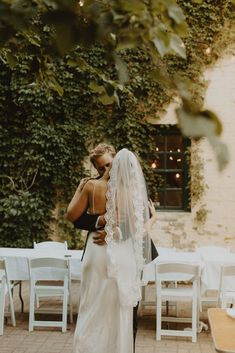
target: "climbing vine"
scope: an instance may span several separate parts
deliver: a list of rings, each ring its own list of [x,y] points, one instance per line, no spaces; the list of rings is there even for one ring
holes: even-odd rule
[[[0,136],[1,141],[0,154],[0,217],[1,221],[0,236],[0,246],[32,246],[33,241],[40,241],[48,238],[56,227],[59,236],[68,240],[71,247],[78,247],[80,240],[80,235],[64,218],[66,207],[80,179],[88,173],[83,162],[88,153],[89,148],[102,140],[114,145],[117,149],[127,147],[136,152],[140,158],[147,182],[150,195],[154,200],[159,184],[155,171],[150,168],[150,157],[155,154],[156,126],[150,123],[150,119],[157,122],[175,96],[175,90],[166,84],[166,76],[160,75],[164,70],[170,75],[180,75],[190,82],[190,89],[195,106],[202,106],[205,87],[203,76],[204,69],[214,63],[231,41],[231,20],[230,1],[220,0],[214,6],[214,1],[208,0],[198,3],[182,0],[178,1],[185,14],[189,29],[189,35],[185,39],[187,60],[168,54],[157,70],[153,68],[150,54],[141,49],[131,49],[121,50],[120,54],[127,64],[130,79],[126,85],[118,87],[118,95],[113,94],[114,87],[108,80],[117,80],[117,73],[114,63],[108,60],[103,46],[98,44],[88,47],[81,44],[61,58],[57,57],[45,63],[45,54],[35,43],[31,43],[34,49],[19,55],[17,62],[12,62],[6,51],[1,52],[0,63]],[[204,185],[192,178],[191,189],[196,199],[195,189],[202,191]],[[90,64],[83,67],[76,64],[77,52],[81,61]],[[48,31],[45,27],[41,36],[46,41],[48,37]],[[105,72],[105,95],[103,89],[104,84],[100,72]],[[47,68],[47,78],[43,77],[45,64]],[[60,208],[55,212],[55,205]]]

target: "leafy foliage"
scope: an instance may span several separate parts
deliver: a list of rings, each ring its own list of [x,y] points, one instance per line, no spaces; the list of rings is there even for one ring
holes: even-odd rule
[[[117,148],[128,147],[138,154],[142,163],[151,196],[155,198],[159,182],[153,169],[149,168],[149,160],[155,153],[156,128],[149,120],[157,122],[174,96],[179,93],[184,102],[183,113],[188,109],[187,116],[197,117],[203,103],[203,93],[205,86],[202,76],[204,68],[214,62],[220,54],[219,48],[224,48],[230,40],[224,28],[230,24],[230,1],[220,0],[215,6],[212,0],[200,1],[178,1],[179,8],[174,1],[112,1],[107,3],[90,1],[78,8],[75,1],[33,1],[24,1],[24,8],[21,1],[4,1],[0,2],[0,33],[2,48],[0,55],[0,136],[1,141],[0,156],[0,216],[1,220],[0,241],[1,246],[29,246],[35,241],[46,239],[55,228],[61,236],[69,240],[70,246],[77,247],[81,237],[64,218],[65,209],[79,181],[86,173],[83,162],[89,148],[100,141],[107,141]],[[220,133],[220,124],[217,118],[209,112],[209,120],[214,119],[213,127],[217,127],[216,136]],[[183,35],[187,59],[183,53],[180,39],[174,35]],[[162,26],[167,26],[167,31],[160,34]],[[181,49],[180,56],[171,55]],[[184,13],[189,26],[185,25]],[[205,52],[210,47],[210,53]]]

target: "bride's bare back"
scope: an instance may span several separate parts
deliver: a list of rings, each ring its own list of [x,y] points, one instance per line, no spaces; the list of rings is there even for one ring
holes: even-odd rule
[[[81,192],[79,186],[75,193],[68,207],[67,213],[69,216],[69,218],[72,222],[79,218],[87,209],[90,214],[95,214],[100,215],[106,213],[106,200],[107,184],[107,180],[103,178],[96,180],[92,180],[87,181]]]
[[[90,183],[88,192],[89,212],[91,214],[98,214],[100,215],[105,213],[106,211],[106,199],[107,185],[107,181],[103,179],[99,179],[101,180],[91,180],[87,183]]]

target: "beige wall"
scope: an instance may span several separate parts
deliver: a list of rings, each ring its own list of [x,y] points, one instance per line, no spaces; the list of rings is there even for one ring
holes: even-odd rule
[[[201,156],[204,162],[204,171],[205,181],[209,188],[206,192],[203,199],[195,205],[190,213],[180,212],[159,212],[158,221],[152,230],[152,236],[156,244],[160,246],[174,246],[179,249],[193,249],[198,245],[229,245],[235,252],[235,146],[235,56],[230,55],[217,63],[214,67],[206,72],[205,76],[208,81],[208,89],[206,94],[205,107],[214,110],[219,116],[222,121],[224,129],[222,139],[227,143],[230,154],[230,162],[227,168],[223,172],[219,172],[216,163],[213,152],[206,141],[200,142],[200,147],[202,151]],[[200,226],[195,223],[194,219],[197,209],[198,211],[203,203],[209,212],[205,224]],[[175,123],[174,104],[171,104],[165,117],[163,117],[160,123]]]

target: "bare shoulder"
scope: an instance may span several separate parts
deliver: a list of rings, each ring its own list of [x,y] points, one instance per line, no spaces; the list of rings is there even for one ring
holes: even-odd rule
[[[96,182],[96,180],[92,179],[91,179],[87,181],[85,185],[86,188],[89,192],[92,188],[93,189],[94,186]]]

